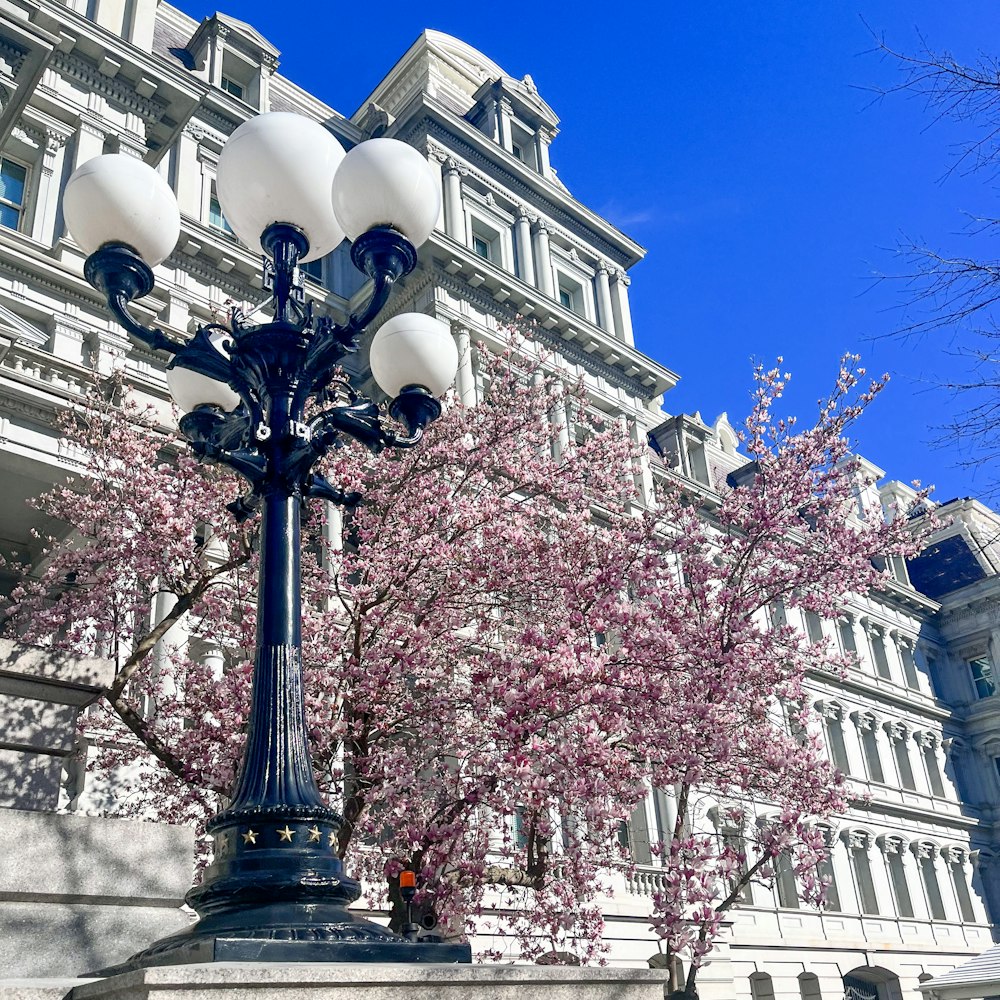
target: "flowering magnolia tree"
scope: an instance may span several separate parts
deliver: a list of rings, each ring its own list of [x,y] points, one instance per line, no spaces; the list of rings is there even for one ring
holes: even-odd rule
[[[806,674],[844,666],[832,649],[771,618],[778,603],[833,618],[847,594],[880,585],[873,560],[918,550],[903,518],[884,520],[881,511],[857,513],[857,479],[843,435],[885,382],[861,389],[850,359],[812,429],[802,431],[771,416],[784,384],[778,372],[757,371],[757,394],[743,444],[750,463],[735,484],[710,491],[667,485],[650,510],[637,487],[639,456],[618,424],[589,418],[582,391],[566,391],[532,350],[512,347],[499,356],[481,355],[485,389],[475,407],[453,401],[416,450],[377,455],[347,446],[332,455],[326,477],[365,498],[339,525],[337,512],[313,509],[304,567],[307,712],[317,779],[344,816],[338,851],[400,921],[395,879],[404,865],[419,872],[418,905],[439,917],[446,934],[493,931],[525,960],[569,953],[582,962],[601,959],[601,898],[632,865],[616,834],[653,787],[674,808],[652,849],[663,869],[650,918],[668,956],[689,959],[688,990],[694,995],[696,969],[721,933],[721,919],[752,881],[770,882],[778,864],[795,869],[809,897],[821,901],[823,845],[817,822],[844,808],[842,779],[826,762],[802,695]],[[67,540],[49,539],[42,571],[17,589],[8,616],[23,639],[115,658],[118,674],[91,726],[102,728],[101,770],[130,763],[123,809],[175,821],[204,821],[231,786],[242,749],[254,628],[253,522],[239,527],[224,509],[240,489],[228,475],[199,465],[131,406],[95,402],[62,428],[80,448],[84,468],[70,485],[51,490],[37,504],[74,528]],[[550,414],[574,414],[573,446]]]

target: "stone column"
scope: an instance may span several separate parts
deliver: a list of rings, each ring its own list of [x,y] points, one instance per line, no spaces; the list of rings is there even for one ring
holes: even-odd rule
[[[540,219],[536,222],[534,229],[534,245],[536,280],[536,287],[545,295],[550,298],[555,298],[553,274],[549,243],[549,231],[544,221]]]
[[[457,241],[464,244],[467,242],[466,225],[463,204],[461,179],[463,172],[455,160],[450,158],[444,161],[443,167],[444,189],[443,200],[444,210],[445,230],[447,234]]]
[[[515,224],[515,243],[517,276],[527,284],[535,285],[536,281],[532,251],[531,228],[531,221],[525,207],[518,206]]]
[[[615,330],[620,338],[630,346],[634,346],[634,335],[628,298],[628,288],[630,280],[624,271],[619,270],[615,272],[613,281],[610,288],[614,326]]]
[[[457,321],[452,321],[452,329],[459,355],[459,363],[456,378],[456,387],[460,401],[467,407],[474,406],[477,401],[477,391],[473,360],[474,348],[471,342],[470,332],[465,325]]]
[[[596,294],[598,310],[598,323],[601,328],[614,335],[616,328],[611,297],[608,265],[602,261],[598,265],[596,276]]]

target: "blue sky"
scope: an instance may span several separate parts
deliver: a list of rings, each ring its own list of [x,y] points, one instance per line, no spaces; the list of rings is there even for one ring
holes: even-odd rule
[[[967,213],[994,215],[995,183],[989,176],[948,174],[959,140],[972,134],[945,123],[935,125],[920,99],[899,95],[876,101],[871,88],[892,85],[900,76],[897,65],[874,52],[869,25],[899,51],[919,52],[922,44],[973,61],[982,41],[1000,51],[1000,8],[994,2],[909,0],[653,3],[575,5],[535,2],[527,8],[460,2],[373,7],[303,0],[293,5],[230,0],[223,11],[251,23],[281,51],[281,72],[350,115],[425,26],[454,34],[482,51],[515,77],[529,73],[563,123],[552,148],[552,162],[575,197],[615,222],[649,251],[633,270],[632,305],[639,347],[683,376],[664,403],[670,413],[699,410],[708,421],[725,409],[734,420],[746,412],[752,360],[782,357],[793,378],[786,409],[808,420],[845,350],[859,351],[872,371],[890,371],[894,381],[857,429],[859,451],[895,478],[936,483],[938,500],[984,491],[1000,469],[956,469],[954,449],[935,447],[936,428],[956,413],[961,404],[933,384],[961,366],[954,351],[968,340],[960,330],[906,340],[884,337],[902,323],[906,289],[898,282],[876,282],[872,276],[902,270],[893,248],[908,239],[956,253],[975,252],[976,244],[962,233]],[[198,19],[216,8],[180,1]]]

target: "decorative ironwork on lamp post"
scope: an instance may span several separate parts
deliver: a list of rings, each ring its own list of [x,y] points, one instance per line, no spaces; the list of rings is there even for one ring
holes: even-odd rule
[[[226,219],[246,245],[261,248],[273,315],[272,321],[253,325],[235,310],[229,327],[210,323],[185,344],[136,321],[128,305],[154,288],[152,268],[166,258],[179,239],[180,213],[172,192],[155,170],[132,157],[109,154],[84,163],[67,183],[63,204],[67,226],[88,255],[86,279],[103,293],[117,320],[137,341],[172,355],[167,372],[171,394],[185,412],[179,426],[196,454],[234,469],[248,482],[248,493],[230,508],[239,519],[261,510],[261,549],[256,648],[247,748],[230,805],[207,824],[215,845],[214,861],[186,899],[201,917],[190,930],[158,942],[113,971],[150,965],[213,961],[468,962],[468,944],[409,941],[346,909],[360,894],[360,884],[346,875],[334,849],[341,818],[321,798],[312,770],[305,725],[301,655],[300,511],[305,498],[351,499],[314,469],[317,462],[347,436],[374,450],[413,446],[442,409],[437,399],[454,379],[458,354],[447,326],[423,314],[399,314],[382,325],[369,346],[373,376],[392,401],[388,411],[405,433],[384,422],[375,403],[333,380],[339,361],[358,350],[358,337],[383,308],[395,281],[416,267],[416,248],[429,236],[439,212],[439,188],[423,156],[406,144],[389,139],[368,140],[346,154],[328,129],[299,115],[272,112],[250,120],[232,134],[218,161],[218,194]],[[304,300],[299,265],[333,251],[346,235],[352,240],[352,260],[374,283],[368,305],[341,326],[314,314]],[[305,416],[310,399],[318,403],[316,415]]]

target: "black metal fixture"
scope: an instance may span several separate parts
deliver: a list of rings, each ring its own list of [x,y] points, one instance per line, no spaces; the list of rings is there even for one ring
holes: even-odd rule
[[[378,406],[335,375],[339,361],[358,350],[358,338],[384,306],[394,283],[416,266],[416,247],[426,239],[439,213],[438,186],[420,153],[394,139],[369,140],[345,155],[330,131],[298,115],[275,113],[257,116],[236,130],[219,157],[218,193],[227,219],[244,242],[263,250],[265,286],[271,293],[271,321],[255,324],[233,310],[229,327],[210,323],[185,344],[133,319],[128,305],[153,289],[153,267],[171,252],[179,235],[179,212],[172,192],[153,169],[126,155],[104,155],[82,165],[68,183],[63,203],[67,226],[87,252],[86,279],[103,293],[117,320],[139,342],[173,355],[167,370],[171,393],[185,413],[179,426],[196,454],[234,469],[248,482],[248,492],[230,508],[239,519],[261,510],[262,534],[255,665],[247,747],[231,803],[207,825],[215,843],[215,860],[186,898],[201,918],[190,930],[159,942],[109,973],[142,966],[213,961],[348,962],[469,962],[468,944],[415,942],[348,911],[361,886],[345,874],[335,849],[341,817],[323,801],[312,772],[305,725],[301,654],[300,509],[305,498],[318,497],[341,503],[356,500],[314,470],[316,463],[346,436],[374,449],[412,447],[442,410],[437,398],[453,381],[458,356],[447,326],[423,314],[399,314],[382,325],[369,347],[372,370],[404,432],[382,419]],[[352,240],[352,260],[374,283],[369,304],[341,326],[314,314],[305,302],[299,265],[329,253],[347,233]],[[309,401],[317,401],[316,415],[306,416]]]

